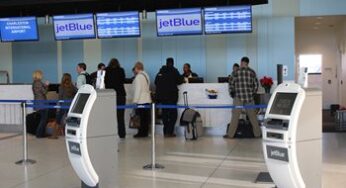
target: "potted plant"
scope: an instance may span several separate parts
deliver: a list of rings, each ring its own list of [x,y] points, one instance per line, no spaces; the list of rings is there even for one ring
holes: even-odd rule
[[[271,88],[273,84],[273,79],[270,77],[265,76],[261,79],[260,80],[261,86],[265,89],[265,93],[270,93]]]

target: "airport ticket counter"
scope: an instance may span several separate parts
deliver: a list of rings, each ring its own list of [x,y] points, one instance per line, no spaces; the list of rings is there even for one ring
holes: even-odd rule
[[[114,90],[95,90],[91,85],[84,85],[78,92],[71,105],[66,122],[66,145],[71,165],[82,182],[82,188],[94,188],[98,187],[107,188],[114,188],[117,182],[117,133],[116,98]]]
[[[285,83],[278,86],[272,96],[265,116],[265,125],[263,128],[263,148],[267,167],[271,176],[278,188],[321,188],[322,159],[321,141],[322,135],[322,98],[321,91],[314,89],[305,89],[296,84],[289,84]]]

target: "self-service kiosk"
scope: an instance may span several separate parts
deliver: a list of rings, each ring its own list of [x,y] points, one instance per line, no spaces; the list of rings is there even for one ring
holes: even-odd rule
[[[115,90],[95,90],[91,85],[85,85],[80,88],[73,101],[66,120],[66,143],[68,155],[72,166],[79,178],[81,179],[83,188],[95,188],[99,187],[106,188],[114,188],[117,182],[117,133],[116,98]]]
[[[322,158],[321,144],[322,130],[322,98],[321,91],[314,89],[306,89],[296,84],[289,84],[285,83],[278,86],[271,98],[265,116],[265,125],[263,128],[263,147],[266,164],[270,174],[275,183],[278,188],[321,188]]]

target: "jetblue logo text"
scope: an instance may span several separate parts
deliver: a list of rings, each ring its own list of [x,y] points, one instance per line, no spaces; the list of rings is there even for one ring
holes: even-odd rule
[[[174,19],[164,20],[160,19],[159,24],[159,28],[161,29],[167,27],[172,27],[189,26],[199,26],[200,24],[200,20],[198,19],[193,19],[177,18],[172,18]]]
[[[92,31],[93,29],[93,25],[91,24],[84,24],[74,23],[71,23],[67,24],[62,24],[64,25],[57,24],[56,27],[56,33],[64,32],[69,31],[75,32],[82,31]]]

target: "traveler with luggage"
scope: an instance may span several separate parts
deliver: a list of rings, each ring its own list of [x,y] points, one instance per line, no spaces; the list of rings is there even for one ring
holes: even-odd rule
[[[230,94],[234,96],[234,106],[249,105],[254,105],[254,97],[257,91],[259,86],[257,77],[255,71],[249,67],[249,62],[250,62],[248,57],[243,57],[241,60],[241,68],[235,72],[230,82]],[[236,132],[238,127],[239,119],[242,109],[232,109],[232,119],[227,133],[223,138],[234,138]],[[257,138],[261,137],[261,132],[258,121],[256,115],[255,109],[245,109],[248,116],[250,120],[253,130],[254,136]]]
[[[105,88],[109,89],[113,89],[116,91],[117,99],[117,105],[125,105],[126,103],[126,93],[124,85],[125,81],[125,72],[123,68],[121,66],[117,58],[112,58],[109,63],[106,69],[105,82]],[[124,118],[125,110],[123,109],[118,109],[117,112],[118,132],[118,136],[121,138],[125,138],[126,136],[125,122]]]
[[[178,85],[182,84],[184,81],[183,77],[181,76],[179,72],[174,66],[174,58],[167,58],[165,67],[163,66],[157,75],[155,80],[156,90],[156,99],[158,103],[165,105],[176,105],[178,100]],[[174,132],[175,126],[177,119],[178,113],[177,109],[162,109],[162,118],[164,126],[164,137],[174,137],[176,136]]]
[[[45,104],[40,101],[44,100],[48,100],[46,95],[48,91],[49,82],[47,80],[44,84],[43,81],[43,74],[41,70],[35,70],[32,76],[33,80],[32,89],[34,97],[35,102],[34,105],[37,106],[43,105]],[[46,128],[48,119],[48,109],[41,108],[36,106],[34,110],[38,111],[40,115],[40,119],[39,124],[36,130],[36,136],[37,138],[41,138],[45,137]]]
[[[144,67],[143,63],[139,62],[137,62],[134,67],[134,70],[136,74],[134,81],[133,80],[134,96],[133,103],[139,105],[148,105],[152,102],[150,88],[150,79],[148,74],[144,71]],[[137,138],[148,137],[150,120],[150,109],[144,108],[140,108],[136,110],[139,116],[140,122],[140,126],[136,135],[134,135],[134,138]]]

